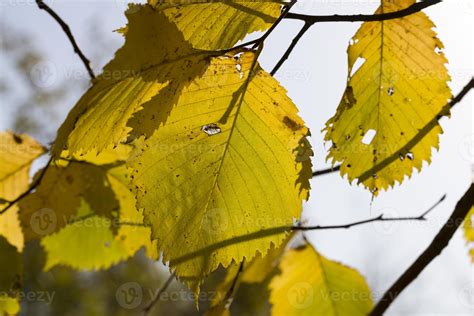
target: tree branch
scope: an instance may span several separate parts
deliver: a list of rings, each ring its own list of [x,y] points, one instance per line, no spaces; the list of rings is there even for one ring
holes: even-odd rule
[[[438,3],[442,2],[442,0],[426,0],[414,4],[404,9],[398,11],[387,13],[367,15],[358,14],[356,15],[342,15],[320,16],[309,15],[293,13],[287,13],[285,18],[290,19],[295,19],[304,21],[304,26],[292,41],[292,42],[286,51],[271,72],[273,76],[289,57],[299,41],[308,30],[315,24],[321,22],[349,22],[372,21],[383,21],[393,19],[401,18],[405,16],[413,14],[422,10],[423,9]]]
[[[54,18],[61,27],[67,36],[73,47],[75,53],[79,56],[87,71],[91,79],[95,79],[95,75],[90,65],[90,62],[83,53],[77,44],[73,35],[69,27],[59,15],[46,4],[41,0],[36,0],[36,3],[39,9],[45,10],[48,14]]]
[[[156,303],[157,303],[161,296],[166,290],[173,280],[175,276],[175,272],[174,271],[163,285],[158,291],[154,297],[143,310],[143,315],[148,315],[148,314]]]
[[[424,1],[417,2],[406,8],[401,10],[387,13],[375,14],[367,15],[363,14],[349,15],[329,15],[331,16],[323,15],[311,15],[292,13],[287,14],[286,17],[288,19],[294,19],[301,20],[312,25],[316,23],[325,22],[359,22],[378,21],[382,21],[401,18],[418,12],[426,8],[439,3],[443,0],[422,0]]]
[[[335,172],[339,171],[341,166],[339,165],[337,166],[321,170],[315,171],[312,174],[312,176],[313,178],[319,176],[324,175]]]
[[[382,315],[404,289],[412,282],[413,282],[424,269],[434,258],[438,256],[447,245],[454,234],[463,221],[473,205],[474,199],[474,184],[471,183],[471,186],[458,202],[453,212],[429,246],[389,289],[378,303],[370,314],[370,316],[377,316]]]
[[[289,10],[296,4],[297,0],[292,0],[291,2],[286,5],[285,6],[282,12],[278,18],[266,32],[260,37],[254,40],[249,41],[244,43],[222,51],[223,53],[234,50],[243,48],[252,45],[253,50],[254,49],[262,45],[264,42],[268,37],[283,20],[289,13]]]
[[[432,206],[427,210],[418,216],[412,217],[395,217],[387,218],[382,214],[376,217],[370,219],[364,220],[342,225],[316,226],[308,226],[304,227],[300,226],[296,226],[292,227],[292,230],[303,231],[317,230],[338,229],[347,229],[356,226],[374,222],[400,221],[426,221],[426,216],[442,202],[446,199],[446,193]]]

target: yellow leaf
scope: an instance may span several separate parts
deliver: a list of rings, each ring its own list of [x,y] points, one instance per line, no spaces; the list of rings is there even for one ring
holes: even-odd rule
[[[474,207],[472,207],[466,218],[465,222],[464,223],[464,235],[467,242],[469,246],[469,253],[471,257],[472,262],[474,263]]]
[[[262,256],[259,252],[256,256],[250,263],[244,262],[240,264],[232,264],[227,268],[226,275],[223,281],[219,283],[215,289],[215,294],[212,299],[211,308],[206,312],[206,316],[217,315],[229,315],[229,309],[235,295],[239,287],[240,283],[263,283],[271,275],[275,272],[277,263],[284,251],[288,242],[293,235],[289,235],[286,241],[281,244],[280,247],[276,248],[272,245],[265,256]]]
[[[23,267],[22,256],[15,247],[8,243],[8,242],[4,237],[0,236],[0,281],[0,315],[12,315],[19,312],[18,296],[21,289],[21,283]]]
[[[19,135],[7,130],[7,132],[0,133],[0,200],[12,201],[28,189],[30,180],[29,175],[30,168],[33,161],[45,152],[45,148],[37,142],[27,135]],[[0,236],[4,237],[21,252],[23,248],[23,235],[18,217],[18,210],[17,206],[13,206],[5,213],[0,215]],[[0,203],[0,210],[7,206]]]
[[[229,1],[197,0],[192,1],[186,0],[148,0],[149,4],[162,11],[177,28],[183,33],[185,40],[189,42],[195,49],[210,50],[219,50],[233,47],[239,40],[243,40],[247,34],[257,31],[263,31],[269,28],[276,20],[280,14],[282,5],[286,1],[254,0],[233,0]]]
[[[147,254],[150,258],[157,259],[158,255],[156,242],[152,242],[150,228],[143,226],[143,217],[142,212],[137,211],[135,207],[135,199],[127,187],[116,178],[110,177],[110,184],[120,203],[120,212],[118,219],[112,220],[102,217],[96,216],[86,203],[83,203],[77,220],[69,224],[57,233],[43,238],[40,242],[47,252],[45,271],[57,265],[67,265],[77,269],[97,270],[107,268],[134,255],[140,248],[145,247]],[[123,166],[111,172],[123,173]]]
[[[284,254],[280,266],[281,274],[274,277],[269,286],[271,290],[270,301],[272,305],[272,315],[278,316],[282,315],[287,316],[295,315],[299,316],[330,315],[338,315],[365,316],[370,312],[373,304],[370,291],[363,277],[355,270],[336,262],[329,260],[321,255],[309,245],[300,248],[294,249]]]
[[[445,65],[447,61],[441,50],[443,46],[433,30],[434,25],[424,13],[419,12],[403,18],[378,22],[364,22],[354,37],[348,49],[349,69],[349,83],[335,116],[327,122],[325,139],[333,143],[328,156],[334,163],[342,161],[341,174],[348,176],[349,181],[356,179],[375,194],[394,185],[395,181],[402,183],[405,176],[411,177],[414,168],[420,171],[424,160],[430,163],[432,148],[438,148],[438,136],[442,131],[436,120],[451,96],[447,83],[450,79]],[[416,0],[384,0],[376,13],[385,13],[399,10],[413,4]],[[428,124],[430,129],[422,139],[419,133]],[[364,63],[356,70],[359,58]]]
[[[18,300],[13,298],[8,297],[3,295],[0,295],[0,314],[3,315],[16,315],[18,314],[20,310],[20,306]]]
[[[8,241],[12,245],[16,247],[20,253],[23,249],[24,243],[24,239],[23,234],[18,216],[19,209],[16,205],[11,208],[5,213],[0,216],[0,236],[4,236]]]
[[[242,9],[261,6],[264,14],[274,14],[280,4],[263,2],[263,4],[234,5],[228,4],[189,4],[179,7],[170,4],[159,10],[149,5],[131,5],[126,13],[129,24],[124,32],[126,36],[124,46],[118,50],[115,57],[104,69],[103,73],[94,81],[94,85],[79,101],[60,128],[54,149],[55,156],[59,156],[63,149],[69,150],[72,154],[91,151],[100,152],[113,145],[130,141],[141,135],[150,137],[159,126],[164,123],[181,92],[194,78],[200,76],[207,67],[210,56],[222,54],[203,49],[214,49],[208,42],[202,43],[198,39],[210,25],[208,15],[212,11],[225,11],[225,17],[218,17],[220,23],[226,24],[229,28],[213,28],[212,34],[219,38],[214,44],[233,44],[246,34],[271,26],[271,21],[266,22]],[[205,28],[199,27],[199,31],[194,27],[207,24]],[[223,18],[232,19],[226,22]],[[194,49],[193,44],[199,47]]]
[[[27,190],[29,183],[29,173],[30,167],[33,161],[45,152],[45,148],[43,146],[27,135],[22,134],[21,136],[10,131],[0,133],[0,199],[4,199],[9,201],[14,199]]]
[[[35,191],[20,201],[20,219],[22,224],[25,240],[37,239],[57,231],[64,226],[76,216],[82,198],[87,202],[97,215],[112,217],[119,208],[119,203],[111,187],[110,180],[107,173],[115,164],[102,166],[82,161],[72,161],[58,160],[49,166],[44,175],[40,184]]]
[[[206,72],[184,89],[176,105],[171,112],[166,123],[148,140],[135,142],[137,147],[132,153],[129,165],[134,170],[132,184],[137,190],[138,208],[144,208],[145,220],[152,225],[153,237],[157,239],[165,261],[169,261],[179,277],[187,283],[197,292],[201,279],[222,264],[226,268],[233,261],[252,260],[258,250],[264,256],[273,242],[277,247],[285,238],[284,229],[273,235],[265,234],[264,230],[284,226],[291,226],[294,218],[299,218],[302,207],[302,200],[308,196],[312,152],[306,138],[309,133],[303,122],[297,115],[297,110],[279,83],[255,64],[255,52],[247,52],[234,55],[230,54],[212,59]],[[255,65],[252,79],[247,81],[251,66]]]

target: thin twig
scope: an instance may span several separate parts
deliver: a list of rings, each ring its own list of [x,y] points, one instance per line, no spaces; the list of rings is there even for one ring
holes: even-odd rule
[[[34,181],[30,186],[29,189],[21,194],[13,200],[8,202],[8,205],[1,210],[0,211],[0,215],[4,214],[7,211],[14,205],[17,203],[32,192],[32,191],[38,187],[42,180],[53,159],[52,155],[45,167],[41,170],[39,175],[38,175]]]
[[[294,5],[297,1],[298,0],[292,0],[291,2],[286,5],[285,6],[282,12],[278,18],[266,32],[260,37],[256,39],[240,44],[229,49],[226,49],[219,52],[224,53],[231,51],[236,50],[247,47],[252,45],[253,50],[254,49],[262,45],[264,42],[268,37],[283,20],[289,13],[289,11]]]
[[[233,299],[234,296],[236,291],[237,286],[237,282],[243,270],[244,265],[244,261],[242,261],[240,265],[236,275],[233,280],[231,285],[226,293],[226,294],[222,302],[224,303],[225,302],[229,300]]]
[[[296,226],[292,227],[293,230],[304,231],[318,230],[337,229],[347,229],[356,226],[374,222],[400,221],[426,221],[426,216],[442,202],[446,199],[446,193],[432,206],[426,211],[421,214],[421,215],[413,217],[394,217],[388,218],[384,217],[384,214],[369,219],[342,225],[316,226],[308,226],[304,227],[300,226]]]
[[[464,220],[474,203],[474,184],[470,184],[472,185],[458,202],[453,212],[429,246],[416,260],[400,277],[390,288],[384,295],[374,308],[370,315],[371,316],[378,316],[382,315],[404,289],[415,280],[418,276],[431,261],[438,256],[447,245],[460,225]]]
[[[83,53],[77,44],[75,39],[68,25],[64,21],[57,13],[41,0],[36,0],[37,6],[41,9],[46,11],[49,15],[53,17],[61,27],[67,36],[73,47],[75,53],[79,56],[87,71],[91,79],[95,79],[95,75],[90,65],[90,62]]]
[[[304,24],[302,28],[292,41],[291,44],[271,72],[273,76],[289,57],[296,46],[305,33],[315,24],[321,22],[349,22],[372,21],[381,21],[400,18],[420,11],[423,9],[438,3],[442,2],[442,0],[432,0],[430,1],[424,1],[416,3],[404,9],[398,11],[387,13],[367,15],[357,14],[359,15],[341,15],[321,16],[317,16],[293,13],[287,13],[285,18],[290,19],[295,19],[304,21]]]
[[[284,63],[289,57],[293,50],[295,48],[299,41],[312,25],[311,23],[305,22],[303,26],[298,33],[293,39],[290,45],[285,52],[278,62],[274,67],[270,73],[273,77],[276,73]]]
[[[294,19],[301,20],[312,25],[316,23],[325,22],[359,22],[382,21],[401,18],[418,12],[426,8],[436,4],[442,2],[442,0],[425,0],[413,4],[407,8],[397,11],[387,13],[375,14],[365,15],[367,14],[345,15],[311,15],[292,13],[287,14],[285,18],[290,19]]]
[[[313,178],[319,176],[328,174],[339,171],[341,166],[339,165],[337,166],[321,170],[314,171],[312,174],[312,176]]]
[[[144,307],[143,311],[143,315],[148,315],[148,314],[156,303],[157,303],[163,293],[164,293],[175,277],[175,273],[174,271],[163,285],[158,291],[154,297],[149,303],[148,305]]]

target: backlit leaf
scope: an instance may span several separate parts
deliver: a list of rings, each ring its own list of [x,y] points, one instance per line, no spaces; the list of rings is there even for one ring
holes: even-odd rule
[[[115,57],[104,69],[103,74],[96,79],[92,88],[81,98],[59,130],[54,151],[57,157],[63,149],[68,149],[71,153],[95,151],[99,152],[113,145],[132,140],[141,135],[151,136],[158,127],[165,122],[182,89],[188,85],[194,78],[202,75],[208,64],[210,57],[221,53],[208,51],[231,46],[248,33],[269,27],[274,18],[262,18],[253,14],[256,10],[264,15],[274,17],[280,5],[274,2],[263,1],[257,4],[233,4],[233,2],[204,4],[201,0],[198,5],[186,1],[186,5],[175,6],[181,2],[171,1],[155,9],[149,5],[131,5],[127,12],[128,26],[123,32],[126,38],[124,46],[118,50]],[[212,11],[219,11],[226,16],[213,15],[218,21],[228,23],[226,28],[211,27],[213,31],[207,30],[211,25],[208,14]],[[214,36],[212,42],[202,41],[202,34]],[[225,17],[232,18],[226,22]],[[136,116],[131,122],[132,115]]]
[[[152,242],[150,228],[143,226],[143,214],[136,209],[135,200],[127,185],[122,180],[127,179],[124,166],[109,170],[109,176],[110,186],[119,202],[119,215],[114,220],[97,216],[93,210],[82,199],[82,204],[76,219],[58,232],[43,238],[40,242],[47,252],[47,261],[45,267],[46,271],[56,265],[67,265],[77,269],[85,269],[89,270],[107,268],[134,255],[140,248],[145,247],[149,257],[158,259],[156,242]]]
[[[145,220],[152,225],[153,235],[164,254],[164,261],[170,261],[171,267],[175,267],[178,276],[196,290],[202,278],[222,264],[226,268],[233,261],[252,260],[258,251],[265,256],[272,243],[278,246],[285,238],[284,229],[270,235],[264,230],[284,226],[291,226],[294,218],[299,218],[303,201],[308,195],[312,152],[306,139],[309,133],[302,120],[298,117],[296,108],[277,81],[256,66],[252,79],[248,80],[249,70],[254,63],[255,53],[247,52],[213,58],[207,71],[184,90],[166,122],[151,138],[144,142],[136,142],[137,147],[131,155],[130,166],[134,171],[132,184],[136,189],[139,208],[144,208]]]
[[[243,40],[247,34],[257,31],[263,31],[269,28],[276,20],[280,14],[282,5],[289,2],[282,1],[260,0],[234,0],[226,1],[222,0],[218,1],[210,0],[149,0],[148,2],[153,6],[164,13],[177,27],[183,34],[185,39],[196,49],[209,50],[217,50],[230,48],[236,44],[239,40]]]
[[[45,152],[45,148],[43,146],[27,135],[21,134],[15,134],[12,132],[9,131],[0,133],[0,199],[9,201],[14,199],[29,188],[29,173],[30,167],[33,161]],[[0,201],[0,207],[3,205]]]
[[[363,277],[355,270],[339,263],[330,260],[322,256],[310,244],[306,246],[291,250],[284,254],[280,266],[281,273],[273,278],[270,284],[271,293],[270,300],[272,307],[272,315],[280,316],[329,315],[340,315],[363,316],[368,315],[373,305],[370,291]]]
[[[447,61],[441,50],[443,46],[433,30],[434,25],[424,13],[419,12],[400,19],[396,19],[379,22],[364,22],[352,40],[348,50],[349,60],[349,82],[336,114],[327,122],[325,139],[333,143],[328,156],[334,163],[342,161],[341,174],[348,176],[349,181],[356,179],[375,194],[394,185],[395,181],[402,182],[405,176],[411,177],[414,168],[420,171],[424,160],[430,163],[432,148],[438,148],[438,136],[442,131],[436,120],[451,96],[447,83],[450,78],[445,66]],[[416,0],[384,0],[376,13],[385,13],[399,10],[413,4]],[[419,134],[427,125],[430,129],[426,135]],[[358,58],[364,63],[356,70]]]

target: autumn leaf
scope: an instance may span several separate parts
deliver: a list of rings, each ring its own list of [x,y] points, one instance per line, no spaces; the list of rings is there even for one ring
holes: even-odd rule
[[[45,148],[36,141],[27,135],[20,135],[9,131],[0,133],[0,200],[12,201],[28,190],[30,183],[29,171],[33,161],[45,152]],[[20,253],[23,248],[23,235],[18,217],[18,207],[14,204],[8,211],[0,215],[0,236],[4,236],[10,244],[15,246]],[[0,210],[6,206],[6,203],[0,202]]]
[[[23,266],[22,257],[21,253],[2,236],[0,236],[0,257],[2,258],[0,261],[0,314],[5,315],[12,315],[19,312],[19,292],[21,289],[22,274]]]
[[[289,2],[282,1],[260,0],[238,0],[224,1],[196,0],[192,1],[186,0],[149,0],[148,3],[165,14],[172,23],[182,32],[184,37],[194,48],[204,50],[222,50],[230,48],[240,40],[243,40],[247,34],[257,31],[263,31],[269,28],[276,20],[280,14],[282,5]]]
[[[451,96],[447,83],[450,79],[445,66],[447,61],[442,51],[443,45],[433,30],[434,25],[424,13],[420,12],[402,18],[378,22],[364,22],[352,40],[348,50],[349,60],[349,78],[347,88],[334,117],[327,122],[325,140],[333,143],[327,158],[332,160],[333,164],[341,161],[341,175],[347,175],[350,182],[356,179],[377,196],[380,190],[393,186],[396,181],[401,183],[406,176],[411,177],[414,167],[420,172],[424,160],[430,163],[432,148],[438,148],[438,138],[442,130],[435,119],[441,112]],[[416,0],[383,0],[377,13],[385,13],[400,10],[414,3]],[[429,124],[436,124],[423,138],[419,132]],[[358,60],[364,63],[357,69]]]
[[[179,277],[196,291],[202,279],[220,265],[227,267],[233,262],[251,261],[258,251],[264,256],[273,243],[278,247],[285,238],[285,228],[270,237],[263,234],[266,229],[292,225],[294,218],[299,218],[302,206],[302,200],[308,197],[312,152],[306,139],[309,133],[302,120],[298,117],[296,108],[277,81],[255,64],[255,53],[250,51],[213,58],[206,72],[184,89],[177,104],[171,112],[166,123],[148,140],[135,142],[136,149],[132,152],[129,167],[134,170],[132,184],[136,189],[138,207],[144,209],[145,221],[152,226],[153,238],[157,239],[165,262],[169,261]],[[253,76],[248,78],[253,64]]]
[[[205,3],[193,4],[188,1],[182,6],[175,6],[181,2],[172,1],[163,6],[159,5],[131,5],[127,12],[128,26],[121,32],[125,34],[125,45],[117,51],[115,58],[105,67],[103,73],[95,80],[92,88],[81,98],[59,130],[54,151],[57,157],[65,148],[73,154],[92,151],[99,152],[123,142],[129,142],[143,135],[150,137],[159,126],[163,124],[182,91],[194,78],[202,75],[207,68],[210,57],[223,53],[213,51],[226,45],[231,46],[248,33],[268,28],[272,23],[268,18],[264,21],[257,16],[265,15],[274,16],[280,4],[264,1],[260,4],[231,5],[231,2],[221,3]],[[209,24],[208,10],[220,12],[233,18],[226,28],[212,28],[214,31],[207,31]],[[215,36],[212,43],[207,41],[201,42],[203,34]],[[208,26],[198,28],[204,24]],[[262,13],[256,16],[255,12]]]
[[[342,315],[365,316],[371,311],[373,303],[370,290],[362,276],[355,270],[339,263],[330,260],[321,255],[310,244],[299,248],[293,249],[284,254],[279,267],[281,273],[273,278],[270,284],[271,293],[270,300],[272,307],[272,315],[278,316],[305,315],[311,316],[316,315]]]
[[[45,148],[40,144],[29,136],[24,134],[19,135],[9,131],[0,133],[0,199],[8,201],[13,200],[28,189],[29,183],[29,172],[32,162],[45,152]],[[2,203],[0,201],[0,208]]]

